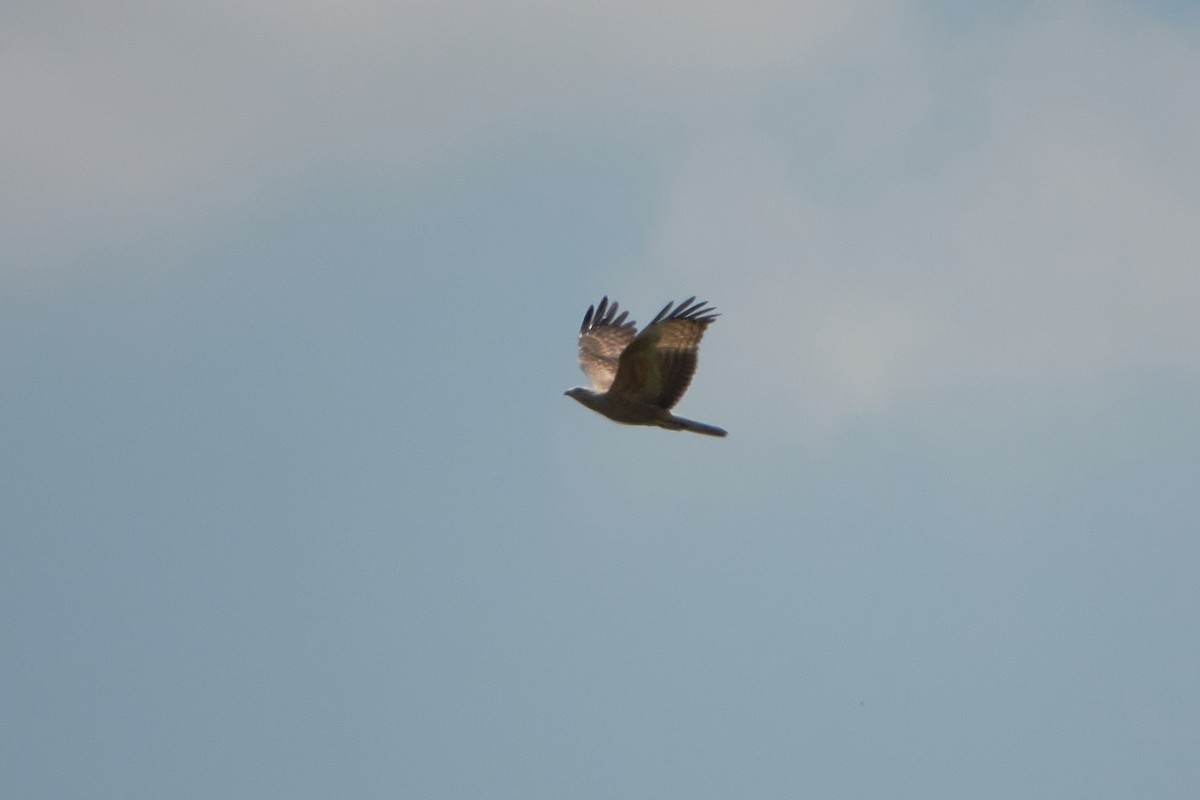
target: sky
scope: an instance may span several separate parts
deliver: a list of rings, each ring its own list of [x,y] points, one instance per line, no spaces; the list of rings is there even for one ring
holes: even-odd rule
[[[340,2],[81,3],[14,1],[0,10],[0,371],[0,795],[16,798],[1196,798],[1200,789],[1200,93],[1200,15],[1192,3],[709,2]],[[581,382],[574,341],[584,311],[606,294],[644,323],[666,302],[696,295],[719,308],[679,414],[729,429],[727,440],[611,423],[561,394]]]

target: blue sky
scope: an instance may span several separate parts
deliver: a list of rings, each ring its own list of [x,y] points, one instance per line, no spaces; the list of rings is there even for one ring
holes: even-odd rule
[[[1200,19],[1188,4],[1073,3],[995,11],[946,3],[528,3],[9,4],[0,16],[0,146],[0,363],[3,369],[0,598],[0,793],[7,797],[636,797],[1193,798],[1200,789],[1200,323]],[[573,339],[584,310],[607,293],[643,322],[667,301],[696,294],[724,312],[705,339],[699,372],[678,413],[729,429],[727,440],[615,425],[561,395],[579,382]]]

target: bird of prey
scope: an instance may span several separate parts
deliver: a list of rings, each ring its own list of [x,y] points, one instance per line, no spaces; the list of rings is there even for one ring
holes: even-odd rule
[[[618,314],[618,302],[609,303],[606,295],[597,306],[590,306],[583,320],[579,336],[579,361],[581,369],[591,381],[593,389],[573,388],[564,393],[587,407],[617,422],[628,424],[657,426],[671,430],[686,430],[713,436],[726,436],[724,429],[672,415],[670,410],[684,394],[696,369],[698,346],[706,328],[718,315],[714,309],[692,297],[676,305],[669,302],[639,334],[633,321],[626,321],[627,311]]]

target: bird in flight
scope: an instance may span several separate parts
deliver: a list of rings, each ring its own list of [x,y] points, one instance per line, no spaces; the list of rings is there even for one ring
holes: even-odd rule
[[[564,393],[587,407],[617,422],[628,424],[657,426],[671,430],[686,430],[713,436],[727,436],[724,429],[672,415],[670,410],[684,394],[696,369],[699,343],[707,327],[718,315],[714,309],[692,297],[676,305],[669,302],[639,334],[632,320],[626,322],[627,311],[618,314],[618,302],[609,303],[606,295],[597,306],[590,306],[584,317],[579,336],[579,364],[592,383],[592,389],[574,388]]]

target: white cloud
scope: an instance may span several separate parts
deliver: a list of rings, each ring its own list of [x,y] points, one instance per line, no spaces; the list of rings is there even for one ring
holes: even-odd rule
[[[714,104],[740,103],[779,70],[802,63],[849,24],[854,3],[800,4],[770,0],[737,6],[711,1],[690,3],[428,2],[289,3],[265,0],[257,3],[160,4],[156,3],[34,4],[8,9],[0,41],[0,92],[6,115],[0,146],[6,154],[0,191],[0,229],[11,255],[37,262],[100,237],[122,239],[239,203],[276,175],[330,161],[420,168],[551,119],[600,118],[617,130],[646,125],[665,115],[712,114]]]
[[[698,291],[728,312],[706,350],[706,364],[722,357],[737,386],[754,385],[782,359],[787,369],[761,402],[768,412],[802,418],[813,428],[832,428],[848,415],[877,412],[968,380],[1013,388],[1082,381],[1129,364],[1164,363],[1195,369],[1200,347],[1194,309],[1200,306],[1200,94],[1200,42],[1194,29],[1173,29],[1134,12],[1085,4],[970,31],[970,49],[939,41],[946,32],[905,4],[689,3],[421,2],[263,3],[30,5],[7,11],[0,38],[0,91],[7,122],[0,130],[0,232],[6,243],[5,269],[43,268],[99,240],[137,237],[245,203],[279,175],[345,163],[432,170],[500,138],[600,126],[617,138],[673,135],[657,241],[638,277],[666,296]],[[780,87],[801,87],[795,125],[784,131],[763,109]],[[829,135],[816,143],[799,135],[808,123]],[[819,186],[809,183],[811,163],[825,163]],[[914,151],[930,164],[909,166]]]
[[[1200,96],[1193,91],[1200,72],[1200,43],[1132,14],[1106,16],[1081,7],[1065,17],[1028,19],[1007,41],[988,85],[979,139],[919,177],[904,177],[903,169],[882,174],[859,203],[839,201],[804,185],[785,140],[749,126],[698,143],[672,176],[669,205],[654,257],[669,292],[682,281],[754,323],[736,324],[729,313],[707,354],[739,387],[761,385],[764,374],[779,377],[752,398],[738,387],[729,402],[755,405],[767,418],[797,420],[798,429],[834,430],[845,418],[907,404],[968,383],[1017,392],[1083,384],[1113,370],[1150,363],[1200,369],[1200,260]],[[902,135],[915,128],[909,112],[883,92],[865,88],[854,120]],[[878,85],[904,85],[915,102],[930,95],[936,82],[880,73]],[[895,43],[899,63],[912,65],[903,42]],[[830,155],[851,163],[862,147]],[[929,68],[954,71],[953,60]],[[887,148],[887,136],[867,149]]]

